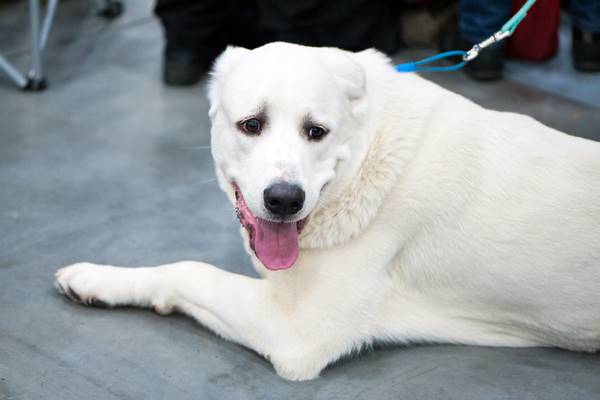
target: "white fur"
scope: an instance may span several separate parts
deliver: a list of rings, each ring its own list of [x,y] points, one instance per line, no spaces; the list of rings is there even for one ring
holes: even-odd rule
[[[218,59],[210,87],[213,151],[220,184],[233,201],[230,180],[238,182],[253,213],[263,215],[260,197],[266,185],[279,177],[300,182],[308,192],[304,214],[311,218],[301,236],[301,253],[297,264],[287,271],[270,272],[249,252],[262,280],[229,273],[206,264],[190,261],[150,268],[126,268],[78,264],[57,271],[58,287],[73,299],[87,304],[99,300],[111,306],[132,305],[153,307],[162,314],[175,309],[188,314],[223,337],[249,347],[268,358],[281,376],[290,379],[313,379],[330,362],[373,341],[402,342],[445,342],[500,346],[553,346],[590,352],[600,348],[600,144],[561,133],[523,115],[487,110],[413,74],[396,74],[388,60],[376,51],[353,53],[276,43],[251,51],[231,47]],[[235,120],[265,105],[271,125],[260,137],[247,137],[235,129]],[[298,131],[298,121],[309,111],[330,127],[332,132],[321,142],[307,142]]]

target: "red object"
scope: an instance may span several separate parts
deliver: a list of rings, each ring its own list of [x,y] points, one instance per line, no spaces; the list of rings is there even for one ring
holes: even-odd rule
[[[507,44],[506,53],[508,57],[524,60],[539,61],[545,60],[555,55],[558,49],[558,37],[560,10],[560,0],[538,0],[529,11],[526,17],[517,28],[514,33],[509,39]],[[513,4],[511,15],[514,15],[525,2],[525,0],[513,0]]]

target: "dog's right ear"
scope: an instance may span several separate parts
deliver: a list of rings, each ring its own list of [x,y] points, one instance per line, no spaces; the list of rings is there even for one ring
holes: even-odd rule
[[[210,75],[210,79],[208,85],[208,96],[210,104],[209,115],[212,118],[215,114],[218,107],[219,91],[223,80],[233,66],[243,55],[247,54],[250,50],[241,47],[229,46],[215,59]]]

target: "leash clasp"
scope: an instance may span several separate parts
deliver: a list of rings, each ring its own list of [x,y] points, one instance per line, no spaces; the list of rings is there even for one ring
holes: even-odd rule
[[[499,42],[512,35],[512,31],[504,31],[500,30],[495,33],[481,42],[475,45],[469,50],[466,53],[463,57],[463,61],[468,62],[476,58],[482,50],[490,46],[495,43]]]

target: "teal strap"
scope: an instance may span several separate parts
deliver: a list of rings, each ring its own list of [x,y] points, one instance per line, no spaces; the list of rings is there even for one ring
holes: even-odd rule
[[[508,32],[512,35],[517,27],[526,16],[528,11],[534,4],[537,0],[527,0],[523,6],[518,11],[518,12],[505,23],[500,30],[503,32]]]

